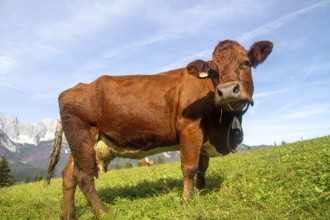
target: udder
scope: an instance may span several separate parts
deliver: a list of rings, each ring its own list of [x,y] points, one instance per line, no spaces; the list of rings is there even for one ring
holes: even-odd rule
[[[99,173],[103,173],[107,171],[107,166],[110,162],[111,160],[115,158],[115,156],[111,151],[111,150],[107,144],[104,141],[100,140],[99,140],[94,147],[96,155],[96,163]]]

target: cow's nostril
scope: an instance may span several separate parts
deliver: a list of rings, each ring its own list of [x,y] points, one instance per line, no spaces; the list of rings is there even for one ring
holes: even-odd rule
[[[233,89],[233,93],[235,94],[238,94],[240,91],[240,85],[238,84],[237,83]]]
[[[223,97],[223,94],[219,88],[217,88],[217,92],[219,97]]]

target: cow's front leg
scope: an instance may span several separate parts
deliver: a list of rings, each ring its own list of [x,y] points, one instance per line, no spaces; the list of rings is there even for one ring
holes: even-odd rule
[[[205,173],[209,165],[209,157],[201,154],[199,158],[199,165],[197,175],[196,186],[198,189],[202,189],[205,188],[206,183],[205,182]]]
[[[201,129],[195,129],[191,128],[181,132],[180,140],[181,160],[181,168],[183,173],[184,179],[184,197],[188,199],[192,197],[194,189],[194,177],[196,174],[198,169],[199,157],[203,140],[203,134]]]

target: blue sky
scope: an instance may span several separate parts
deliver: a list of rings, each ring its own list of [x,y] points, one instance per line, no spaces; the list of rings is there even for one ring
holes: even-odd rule
[[[234,1],[218,0],[193,1],[163,0],[111,0],[107,1],[41,0],[0,0],[0,111],[8,115],[16,115],[20,121],[35,123],[43,119],[58,117],[57,97],[60,92],[73,86],[79,82],[90,82],[101,75],[152,74],[184,66],[196,59],[211,59],[212,52],[218,41],[226,39],[238,40],[247,49],[257,40],[271,40],[274,44],[274,50],[266,62],[253,71],[255,87],[255,106],[249,109],[243,120],[245,136],[244,142],[251,145],[279,143],[283,140],[289,142],[330,134],[330,1],[298,0],[289,1],[275,0],[238,0]]]

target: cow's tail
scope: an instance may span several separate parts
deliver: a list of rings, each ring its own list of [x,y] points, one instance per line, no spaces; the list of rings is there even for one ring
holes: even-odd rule
[[[57,127],[56,127],[54,144],[52,153],[51,153],[49,166],[48,168],[48,172],[46,180],[46,184],[49,185],[50,183],[50,181],[54,174],[55,168],[56,165],[59,159],[60,155],[62,139],[63,131],[62,126],[62,122],[60,118],[57,123]]]

